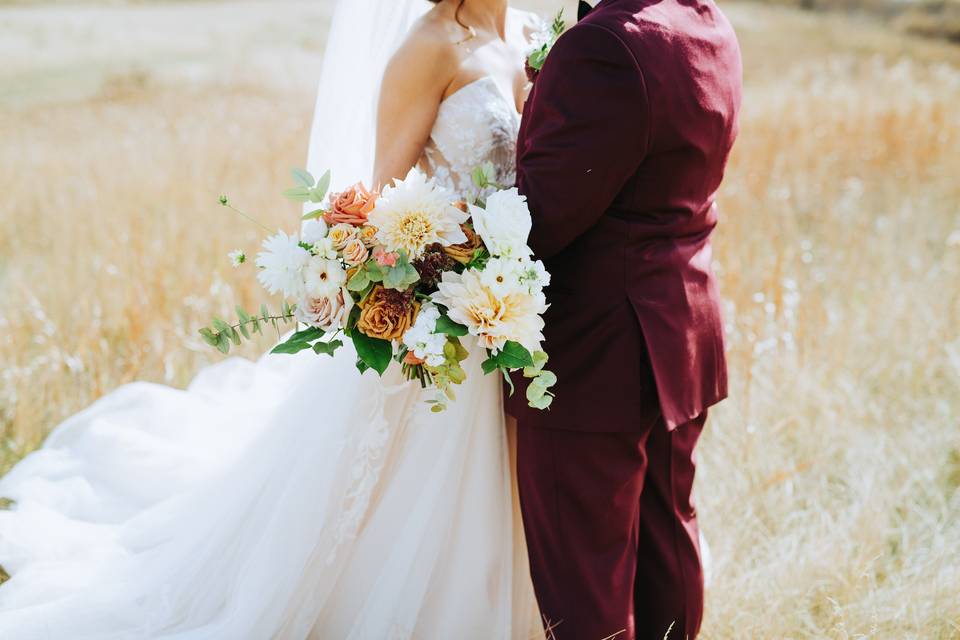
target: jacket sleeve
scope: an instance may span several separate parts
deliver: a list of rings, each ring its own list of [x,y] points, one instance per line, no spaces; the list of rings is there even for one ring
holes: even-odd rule
[[[616,34],[603,27],[582,22],[559,39],[549,56],[530,96],[518,153],[518,188],[527,198],[533,218],[530,246],[540,258],[549,258],[561,251],[600,219],[646,156],[649,142],[650,114],[643,76],[632,53]]]

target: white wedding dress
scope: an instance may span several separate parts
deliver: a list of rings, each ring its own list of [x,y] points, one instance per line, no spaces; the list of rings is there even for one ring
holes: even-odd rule
[[[432,414],[417,383],[402,382],[395,367],[382,380],[373,373],[358,374],[352,349],[346,346],[334,357],[269,355],[256,363],[233,358],[202,371],[186,392],[143,382],[120,388],[56,429],[42,449],[29,456],[0,481],[0,496],[16,501],[11,511],[0,511],[0,563],[13,577],[0,588],[0,638],[16,640],[211,639],[498,639],[535,637],[538,622],[512,486],[499,376],[482,376],[479,350],[467,360],[469,378],[445,413]],[[466,86],[443,102],[421,166],[454,191],[467,189],[469,170],[486,161],[494,162],[500,183],[511,184],[519,117],[512,102],[489,77]]]

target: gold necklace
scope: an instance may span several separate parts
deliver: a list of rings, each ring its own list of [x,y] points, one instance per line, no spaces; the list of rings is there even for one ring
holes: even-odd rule
[[[477,33],[473,26],[467,26],[463,28],[469,33],[466,37],[460,41],[456,42],[456,45],[462,45],[476,38],[477,37]]]

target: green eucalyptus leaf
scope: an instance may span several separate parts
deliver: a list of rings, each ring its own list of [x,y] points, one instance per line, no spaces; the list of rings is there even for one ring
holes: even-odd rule
[[[543,410],[547,409],[552,405],[553,397],[549,395],[545,395],[538,398],[528,402],[529,406],[539,410]]]
[[[205,343],[213,347],[217,347],[219,342],[218,338],[211,329],[205,327],[201,329],[200,328],[199,332],[203,339]]]
[[[306,187],[299,186],[290,188],[283,191],[283,196],[291,200],[301,202],[306,202],[311,200],[311,196],[312,190]]]
[[[326,196],[331,182],[331,173],[328,169],[317,182],[315,187],[311,191],[310,196],[310,200],[317,203],[322,202]]]
[[[291,172],[294,182],[298,185],[309,189],[314,187],[315,181],[314,177],[306,170],[301,168],[293,168]]]
[[[536,379],[536,380],[546,388],[551,387],[557,383],[557,376],[553,372],[549,371],[542,371]]]
[[[318,219],[324,216],[328,212],[324,209],[320,208],[303,215],[301,219],[304,221]]]
[[[371,283],[368,273],[365,269],[359,269],[351,278],[347,284],[347,288],[349,291],[358,292],[364,291]]]

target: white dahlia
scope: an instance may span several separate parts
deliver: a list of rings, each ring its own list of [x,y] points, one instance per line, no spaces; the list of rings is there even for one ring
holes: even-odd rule
[[[376,237],[390,252],[406,251],[411,260],[421,257],[428,246],[438,243],[444,246],[459,244],[468,241],[460,226],[469,216],[452,205],[453,194],[437,186],[420,171],[413,169],[404,180],[394,182],[394,186],[385,188],[374,209],[368,216],[369,223],[378,229]]]
[[[434,301],[447,307],[449,318],[468,327],[469,333],[477,337],[482,345],[496,353],[509,341],[517,342],[532,352],[540,350],[543,334],[544,322],[541,316],[547,309],[545,297],[541,292],[531,293],[527,287],[514,287],[502,295],[498,295],[482,282],[482,271],[468,270],[461,274],[445,271],[437,293],[433,295]]]
[[[275,235],[268,238],[262,244],[264,251],[257,254],[256,263],[260,270],[257,275],[259,281],[271,295],[281,291],[285,297],[299,297],[304,291],[303,269],[311,257],[309,252],[300,245],[299,240],[296,234],[288,235],[281,231]]]

